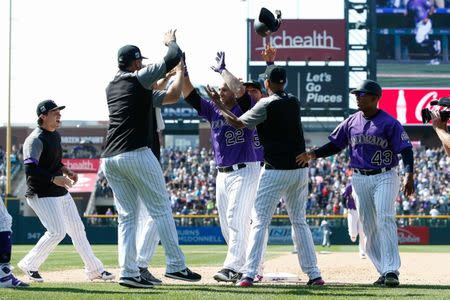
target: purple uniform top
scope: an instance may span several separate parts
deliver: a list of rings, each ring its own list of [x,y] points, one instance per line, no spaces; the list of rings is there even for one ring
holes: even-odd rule
[[[254,140],[253,141],[254,149],[257,161],[264,162],[264,149],[261,143],[260,143],[258,134],[256,128],[254,131],[254,137],[253,135]]]
[[[376,115],[369,119],[365,118],[360,111],[352,115],[341,123],[329,136],[329,140],[339,148],[343,149],[349,146],[350,158],[350,167],[353,168],[369,170],[378,169],[386,167],[392,168],[398,165],[398,154],[404,149],[412,146],[408,136],[399,122],[394,118],[380,109]]]
[[[205,99],[201,99],[201,111],[199,115],[207,119],[211,125],[211,136],[215,159],[217,166],[221,167],[228,166],[239,163],[252,162],[258,161],[255,153],[253,144],[254,136],[254,130],[246,128],[240,129],[236,129],[226,123],[224,118],[215,104]],[[237,103],[231,110],[238,117],[242,115],[242,111]]]
[[[347,207],[347,209],[351,209],[356,210],[356,207],[355,202],[352,196],[352,185],[348,185],[345,190],[342,196],[343,196],[344,199],[346,199]]]

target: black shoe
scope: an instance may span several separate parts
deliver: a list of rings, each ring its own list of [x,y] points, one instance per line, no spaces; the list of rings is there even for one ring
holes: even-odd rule
[[[314,279],[310,279],[307,283],[308,286],[321,286],[325,284],[324,280],[320,277],[318,277]]]
[[[185,269],[177,272],[169,273],[165,273],[165,277],[166,277],[178,280],[188,281],[192,282],[196,282],[201,280],[201,275],[197,273],[193,272],[188,268]]]
[[[387,273],[385,276],[385,285],[389,287],[395,287],[399,285],[399,281],[398,277],[396,273],[390,272],[392,273]]]
[[[148,268],[143,268],[139,267],[140,275],[141,277],[155,285],[161,285],[162,283],[162,281],[153,276],[148,270]]]
[[[232,270],[227,268],[223,268],[214,275],[213,277],[216,281],[221,282],[237,282],[232,279],[237,276],[238,273]]]
[[[151,288],[155,286],[150,282],[146,280],[140,276],[136,276],[138,277],[120,277],[119,282],[118,280],[119,285],[120,285],[131,288]]]
[[[385,285],[385,278],[384,276],[380,276],[373,284],[377,286],[381,286]]]
[[[38,271],[27,271],[27,274],[29,278],[30,279],[35,282],[44,282],[44,280],[41,276]]]
[[[231,282],[235,283],[241,280],[243,275],[244,274],[239,272],[235,274],[231,280]]]

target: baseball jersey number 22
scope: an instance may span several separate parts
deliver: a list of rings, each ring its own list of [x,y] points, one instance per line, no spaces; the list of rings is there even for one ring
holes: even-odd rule
[[[243,143],[244,141],[244,133],[242,129],[239,129],[234,131],[230,130],[225,132],[226,144],[227,146],[231,146],[239,143]]]
[[[392,151],[388,150],[384,151],[379,150],[377,151],[376,151],[371,160],[371,163],[375,165],[387,165],[391,164],[393,154]]]

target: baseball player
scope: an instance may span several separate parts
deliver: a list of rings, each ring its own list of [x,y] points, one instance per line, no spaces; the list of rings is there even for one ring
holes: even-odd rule
[[[116,276],[103,269],[103,265],[94,254],[86,236],[85,229],[75,204],[68,190],[78,179],[77,175],[61,163],[62,155],[61,138],[56,129],[60,127],[61,110],[66,106],[58,106],[53,100],[46,100],[39,103],[36,111],[38,118],[38,127],[25,139],[23,151],[27,188],[26,197],[28,205],[32,208],[44,226],[47,230],[32,250],[18,263],[18,267],[33,281],[40,282],[44,281],[38,271],[40,266],[59,243],[67,233],[71,238],[73,244],[83,260],[87,277],[91,280],[97,279],[112,280]]]
[[[350,150],[350,166],[353,170],[352,185],[357,196],[359,204],[359,215],[367,241],[366,248],[367,254],[372,261],[380,275],[379,279],[373,284],[390,286],[399,286],[399,273],[400,261],[394,203],[400,188],[400,180],[397,169],[399,152],[402,156],[406,173],[402,190],[407,197],[414,192],[413,177],[413,157],[412,146],[408,136],[399,122],[391,116],[377,107],[378,102],[382,95],[382,90],[377,82],[370,80],[364,80],[352,92],[356,97],[358,112],[352,115],[341,123],[329,136],[330,142],[319,148],[303,153],[297,157],[297,162],[302,165],[312,159],[329,156],[338,153],[348,146]]]
[[[15,277],[12,272],[12,268],[10,264],[11,254],[11,234],[12,218],[8,212],[4,204],[2,197],[0,195],[0,288],[13,288],[28,287],[29,285],[23,282]]]
[[[251,212],[256,193],[256,183],[258,179],[261,164],[257,161],[253,147],[253,138],[254,134],[252,130],[244,129],[237,130],[227,124],[214,103],[202,98],[194,88],[186,70],[184,79],[183,94],[184,98],[199,114],[211,123],[211,136],[218,173],[216,179],[216,195],[221,231],[228,246],[226,258],[223,264],[223,268],[214,275],[215,281],[234,282],[239,279],[242,266],[244,265],[247,246]],[[222,52],[217,58],[217,64],[212,69],[221,74],[225,80],[220,89],[220,101],[238,115],[242,114],[241,106],[249,107],[252,103],[238,104],[239,101],[248,101],[248,98],[236,100],[234,91],[238,89],[245,91],[242,83],[225,68],[225,57]]]
[[[359,254],[361,259],[366,259],[366,238],[362,226],[361,222],[358,215],[357,206],[357,198],[356,193],[353,192],[352,184],[348,184],[343,194],[344,201],[347,211],[348,231],[350,238],[352,242],[355,242],[359,234]]]
[[[323,236],[322,247],[326,247],[325,246],[329,247],[331,246],[331,242],[330,237],[332,233],[332,232],[328,223],[326,220],[322,220],[321,223],[320,227],[322,231]]]
[[[308,185],[308,168],[298,166],[295,161],[296,156],[304,151],[305,144],[300,116],[300,102],[296,97],[287,94],[284,90],[286,82],[286,69],[272,65],[267,67],[265,74],[265,86],[270,96],[259,100],[257,104],[239,118],[220,101],[218,93],[212,87],[207,89],[209,95],[221,112],[227,122],[236,128],[257,127],[259,137],[264,149],[264,157],[265,165],[260,175],[255,204],[256,218],[252,224],[249,247],[247,254],[243,277],[236,285],[245,287],[252,286],[260,263],[265,236],[273,214],[281,196],[285,200],[288,212],[299,247],[298,257],[302,269],[309,277],[308,285],[324,285],[318,267],[311,232],[305,218],[306,201]]]
[[[127,45],[119,49],[118,54],[119,70],[114,79],[109,84],[106,90],[110,121],[106,139],[106,144],[102,156],[102,168],[113,191],[116,207],[118,211],[118,242],[120,273],[119,284],[127,287],[146,288],[152,288],[153,284],[141,276],[137,263],[136,236],[140,230],[138,222],[140,206],[143,205],[156,224],[166,255],[166,277],[187,281],[199,281],[202,277],[185,266],[185,258],[178,244],[178,238],[171,210],[171,204],[166,192],[163,174],[159,163],[154,154],[148,146],[152,143],[150,137],[152,133],[151,127],[155,125],[154,113],[150,113],[152,107],[160,107],[164,104],[176,103],[180,96],[182,84],[181,67],[177,71],[173,83],[168,91],[153,91],[153,84],[180,63],[181,57],[181,51],[176,42],[175,31],[168,31],[164,37],[164,44],[169,48],[162,62],[143,67],[142,63],[143,57],[138,47],[131,45]]]

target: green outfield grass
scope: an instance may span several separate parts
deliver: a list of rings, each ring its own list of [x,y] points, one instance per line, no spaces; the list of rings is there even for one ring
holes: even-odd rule
[[[377,68],[377,81],[384,87],[450,87],[450,64],[434,65],[418,64],[382,63],[378,63]],[[406,78],[403,74],[414,77],[410,77]],[[393,77],[392,75],[397,75]]]
[[[99,282],[93,283],[88,282],[84,283],[52,283],[34,284],[28,289],[0,289],[0,299],[25,299],[29,300],[40,299],[50,300],[57,299],[77,300],[86,299],[169,299],[173,300],[180,299],[184,300],[193,299],[225,299],[229,300],[248,299],[298,299],[302,297],[310,299],[450,299],[450,285],[443,286],[405,285],[393,289],[376,287],[369,285],[331,285],[320,287],[306,287],[304,282],[297,285],[266,285],[249,288],[236,287],[230,284],[210,285],[167,285],[159,286],[149,290],[129,289],[120,286],[116,283],[107,283]],[[189,266],[220,266],[225,256],[226,250],[225,245],[210,245],[194,246],[182,246]],[[81,260],[72,245],[61,245],[56,248],[42,267],[42,271],[82,268]],[[107,267],[117,267],[117,245],[93,245],[94,251]],[[438,253],[450,252],[450,245],[444,246],[400,246],[400,252],[427,252]],[[294,249],[292,245],[268,245],[266,258],[268,259],[289,253]],[[32,245],[15,245],[13,249],[13,258],[12,262],[14,265],[31,249]],[[335,252],[358,252],[356,244],[355,246],[333,246],[329,248],[316,247],[317,251],[325,250]],[[164,265],[163,249],[159,245],[151,266],[160,267]],[[20,270],[16,268],[14,273],[21,274]]]
[[[225,257],[226,249],[226,245],[186,245],[181,247],[186,256],[188,266],[221,266]],[[82,268],[82,262],[73,245],[59,245],[50,255],[46,262],[41,266],[41,271],[47,271]],[[106,267],[117,267],[117,245],[93,245],[94,252]],[[450,252],[450,245],[437,246],[400,246],[400,252],[422,252],[445,253]],[[266,260],[289,253],[293,250],[293,245],[269,245],[266,254]],[[32,248],[32,245],[13,245],[13,251],[12,264],[16,265],[19,260]],[[325,250],[335,252],[353,252],[357,253],[358,249],[356,245],[339,245],[335,246],[327,247],[316,246],[317,251]],[[165,264],[163,247],[159,245],[153,259],[151,265],[157,267],[163,267]],[[16,273],[20,274],[20,270],[16,269]]]

